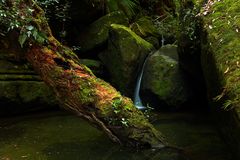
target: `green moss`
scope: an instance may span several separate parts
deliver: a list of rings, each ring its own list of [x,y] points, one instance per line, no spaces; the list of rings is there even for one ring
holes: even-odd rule
[[[216,68],[219,79],[220,86],[222,86],[222,91],[224,88],[224,93],[218,93],[222,95],[227,95],[227,99],[224,107],[231,108],[234,106],[239,108],[240,100],[240,84],[239,77],[240,73],[239,69],[240,51],[240,18],[239,14],[240,10],[240,6],[239,1],[235,0],[225,0],[223,1],[215,2],[210,8],[208,15],[203,16],[204,23],[204,27],[208,34],[209,45],[205,45],[204,49],[211,53],[216,64]]]
[[[114,86],[125,95],[132,95],[137,75],[138,68],[142,63],[149,52],[153,49],[153,45],[141,38],[128,28],[124,26],[116,24],[111,25],[110,35],[108,43],[108,50],[100,54],[99,56],[103,63],[107,68],[109,72],[111,77],[111,81]]]
[[[153,45],[150,43],[144,40],[135,33],[132,31],[131,30],[131,29],[125,26],[116,24],[111,24],[111,27],[115,29],[122,29],[126,31],[130,34],[131,34],[131,36],[135,39],[137,43],[145,48],[151,49],[152,47],[153,49]]]
[[[18,92],[19,96],[21,99],[22,103],[26,103],[37,102],[46,104],[51,105],[57,104],[55,97],[52,91],[42,82],[26,81],[28,82],[21,81],[17,82],[21,85],[18,86]]]

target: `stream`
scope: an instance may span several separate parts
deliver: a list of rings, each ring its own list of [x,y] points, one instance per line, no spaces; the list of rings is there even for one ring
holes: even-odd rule
[[[221,138],[211,118],[211,115],[204,113],[182,113],[157,113],[155,120],[152,123],[164,134],[165,134],[169,142],[183,149],[183,154],[169,149],[161,150],[154,150],[150,149],[146,150],[138,150],[122,147],[116,144],[114,144],[100,131],[96,129],[83,120],[73,115],[60,111],[53,111],[8,118],[0,118],[0,160],[231,160],[231,155],[228,151],[227,147]]]

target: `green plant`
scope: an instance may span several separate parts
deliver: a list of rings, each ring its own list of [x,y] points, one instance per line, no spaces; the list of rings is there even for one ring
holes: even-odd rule
[[[61,22],[65,22],[72,18],[69,16],[69,12],[71,5],[71,1],[67,0],[37,0],[38,5],[39,5],[44,9],[47,18],[53,18],[53,17]]]
[[[28,38],[32,38],[36,40],[38,43],[42,43],[46,41],[46,39],[47,39],[45,34],[39,31],[32,25],[31,24],[33,23],[33,19],[27,15],[33,15],[34,13],[34,9],[28,6],[23,2],[21,0],[11,1],[5,0],[1,0],[0,3],[0,33],[3,37],[7,33],[12,30],[16,30],[19,31],[19,35],[18,40],[22,48]]]
[[[49,21],[57,21],[60,25],[61,23],[61,28],[59,32],[58,30],[58,34],[57,36],[61,38],[61,42],[65,38],[67,34],[67,30],[65,28],[66,23],[71,20],[71,18],[69,14],[70,9],[71,5],[71,1],[67,0],[37,0],[37,2],[44,10]]]
[[[28,39],[32,38],[38,42],[39,43],[43,43],[47,41],[47,36],[36,28],[33,24],[35,24],[32,18],[28,15],[33,15],[34,13],[34,9],[23,3],[25,3],[25,2],[21,0],[9,1],[11,0],[1,0],[0,3],[0,34],[1,36],[5,36],[9,31],[14,30],[18,30],[19,34],[18,41],[21,46],[22,47]],[[71,2],[67,0],[62,0],[60,4],[60,0],[37,0],[35,3],[39,5],[44,9],[47,19],[55,18],[57,20],[63,25],[59,34],[59,37],[63,38],[66,36],[65,23],[71,18],[68,14],[69,9],[71,5]]]
[[[122,110],[118,107],[121,105],[122,101],[122,99],[120,98],[116,98],[113,102],[112,104],[113,110],[115,114],[117,114]]]

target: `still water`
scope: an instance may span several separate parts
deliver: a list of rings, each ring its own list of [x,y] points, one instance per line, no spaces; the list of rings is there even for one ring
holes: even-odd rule
[[[26,115],[12,118],[0,118],[0,160],[231,160],[231,154],[228,152],[227,147],[222,140],[210,118],[211,116],[204,114],[182,113],[159,113],[157,117],[153,123],[157,128],[163,132],[171,143],[183,149],[183,152],[176,151],[167,149],[158,151],[156,150],[135,150],[118,146],[118,145],[112,143],[102,132],[96,129],[84,121],[70,114],[60,111],[53,111],[55,112]]]

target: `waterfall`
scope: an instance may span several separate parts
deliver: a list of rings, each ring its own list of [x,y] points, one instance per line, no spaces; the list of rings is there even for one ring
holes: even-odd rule
[[[142,78],[145,67],[148,57],[150,57],[154,52],[152,51],[145,59],[141,69],[140,73],[137,78],[137,81],[134,93],[134,104],[137,108],[141,110],[146,109],[145,105],[144,107],[143,105],[139,94],[140,92]]]
[[[142,78],[145,67],[145,65],[147,61],[148,57],[150,57],[154,52],[153,50],[145,59],[141,69],[141,71],[137,78],[137,81],[134,93],[134,104],[138,109],[143,110],[147,108],[144,106],[143,105],[139,94],[140,92]],[[165,45],[164,42],[165,44],[165,40],[163,35],[162,34],[161,45],[163,46]]]
[[[163,34],[162,36],[161,39],[162,37],[161,41],[161,45],[164,46],[165,40]]]

